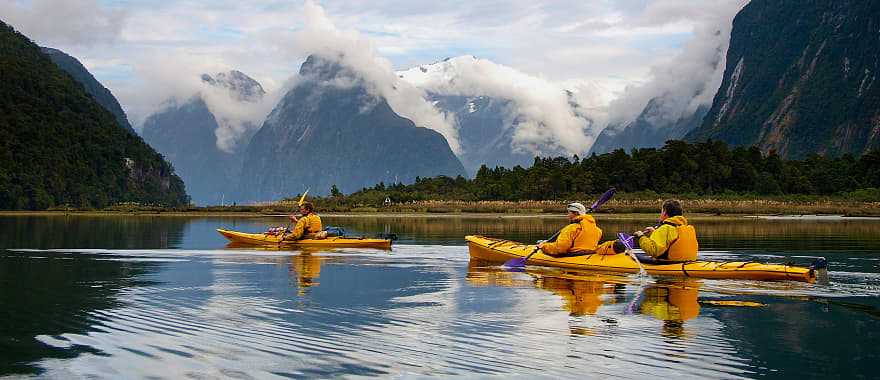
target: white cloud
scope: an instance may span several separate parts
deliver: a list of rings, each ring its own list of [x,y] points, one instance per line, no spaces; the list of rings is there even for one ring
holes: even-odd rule
[[[436,128],[455,145],[455,130],[442,114],[415,101],[412,90],[403,90],[396,96],[388,90],[387,70],[406,68],[447,57],[472,54],[568,89],[571,83],[588,83],[599,90],[580,91],[576,94],[583,102],[604,104],[618,97],[624,84],[660,83],[662,66],[695,42],[687,42],[703,28],[722,21],[717,14],[731,14],[732,2],[741,5],[742,0],[695,1],[687,0],[623,0],[619,1],[539,0],[413,2],[408,0],[377,0],[366,2],[327,0],[321,4],[333,18],[332,28],[343,35],[358,34],[370,53],[363,57],[376,63],[376,92],[386,94],[393,107],[425,126]],[[269,92],[278,91],[308,55],[295,34],[305,28],[306,19],[300,2],[214,0],[126,2],[107,2],[99,0],[0,0],[0,17],[42,45],[56,47],[80,59],[107,86],[119,98],[135,127],[168,96],[182,96],[197,90],[198,74],[237,69],[257,79]],[[636,109],[643,98],[663,90],[663,85],[649,85],[642,96],[630,89],[626,96],[634,99],[616,105],[612,114],[620,116],[626,102]],[[566,143],[570,147],[588,144],[590,129],[581,137]],[[521,138],[547,138],[547,134],[522,134]],[[600,121],[601,105],[592,114]]]
[[[6,0],[0,3],[0,13],[3,21],[8,23],[27,36],[32,39],[51,44],[85,44],[108,43],[117,39],[127,18],[127,12],[120,9],[112,9],[100,6],[97,0],[69,0],[65,1],[45,0],[35,0],[24,2]]]
[[[711,7],[694,7],[692,2],[676,1],[652,4],[640,17],[642,24],[653,25],[661,22],[692,17],[700,19],[695,27],[694,34],[679,53],[667,61],[652,67],[647,80],[639,84],[628,86],[622,95],[612,102],[609,108],[609,126],[622,127],[638,116],[650,100],[662,96],[664,100],[657,116],[668,122],[673,122],[681,117],[693,115],[698,107],[710,105],[722,80],[733,17],[745,4],[747,0],[733,0],[719,3]]]
[[[395,112],[411,120],[418,126],[435,130],[443,135],[454,152],[460,152],[457,130],[446,116],[425,100],[425,93],[414,86],[399,80],[392,67],[391,62],[378,54],[372,42],[355,30],[339,30],[327,16],[323,8],[311,1],[307,0],[304,7],[305,28],[295,35],[295,47],[305,55],[313,54],[336,61],[365,80],[368,90],[375,96],[384,98]]]
[[[510,67],[497,64],[486,59],[478,59],[471,56],[461,56],[431,65],[418,67],[398,73],[406,81],[432,92],[447,95],[476,96],[487,96],[511,101],[509,120],[514,121],[514,148],[537,154],[553,154],[562,151],[572,154],[583,154],[591,145],[596,134],[592,129],[595,125],[591,116],[576,114],[570,103],[564,88],[541,77],[529,75]],[[601,100],[591,93],[596,88],[580,84],[577,98],[586,107],[597,108]]]

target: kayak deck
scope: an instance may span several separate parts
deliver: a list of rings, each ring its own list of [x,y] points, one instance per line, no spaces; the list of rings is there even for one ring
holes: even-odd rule
[[[714,279],[789,280],[812,283],[816,281],[817,270],[813,268],[780,264],[768,264],[753,262],[690,261],[691,262],[655,264],[643,264],[644,269],[651,275],[678,276]],[[639,265],[628,254],[603,255],[597,254],[569,257],[555,257],[547,255],[542,252],[537,252],[528,260],[528,264],[573,269],[633,273],[639,273]],[[536,245],[525,245],[518,242],[475,235],[465,236],[471,258],[492,262],[504,262],[511,259],[526,257],[536,249]]]
[[[282,241],[280,236],[261,233],[247,233],[217,228],[218,232],[233,243],[255,246],[271,246],[294,247],[308,246],[313,247],[340,247],[391,249],[391,240],[387,239],[379,239],[344,237],[328,237],[324,239],[314,239],[286,240]]]

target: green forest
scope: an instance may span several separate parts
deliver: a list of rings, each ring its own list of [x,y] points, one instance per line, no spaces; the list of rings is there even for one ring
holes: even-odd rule
[[[19,209],[40,210],[53,207],[100,208],[122,202],[133,202],[166,206],[181,206],[189,202],[183,183],[167,162],[138,136],[120,126],[114,116],[102,107],[68,74],[60,69],[32,42],[0,21],[0,209]]]
[[[635,149],[628,153],[623,150],[583,158],[575,157],[536,158],[530,168],[480,167],[474,179],[441,177],[419,178],[411,185],[381,183],[346,196],[337,193],[337,198],[365,204],[378,204],[388,196],[395,202],[427,200],[456,200],[471,201],[494,200],[538,200],[587,199],[589,194],[599,194],[611,187],[626,193],[686,194],[697,196],[771,196],[788,195],[859,196],[865,200],[877,200],[880,186],[880,150],[856,158],[848,154],[836,158],[814,155],[802,160],[784,160],[774,153],[764,154],[756,147],[729,147],[725,142],[713,141],[692,144],[671,139],[661,148]]]

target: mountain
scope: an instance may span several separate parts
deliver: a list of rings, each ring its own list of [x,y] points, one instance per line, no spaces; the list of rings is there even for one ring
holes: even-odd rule
[[[755,145],[765,152],[774,151],[786,158],[802,158],[812,153],[835,155],[847,153],[860,154],[880,147],[880,85],[877,81],[877,74],[880,69],[880,41],[877,36],[880,25],[880,2],[855,0],[823,1],[755,0],[742,9],[734,21],[723,82],[701,126],[688,134],[685,139],[696,141],[718,139],[736,145]]]
[[[109,90],[96,80],[92,74],[75,58],[57,49],[42,46],[41,50],[45,54],[60,68],[72,76],[75,80],[81,84],[84,88],[100,105],[113,114],[120,126],[133,133],[135,133],[124,111],[118,101]]]
[[[174,99],[167,101],[163,109],[151,115],[145,120],[142,133],[145,140],[168,159],[185,182],[194,203],[201,205],[228,203],[236,200],[234,196],[241,172],[244,149],[257,127],[246,122],[243,127],[244,135],[239,138],[238,143],[226,149],[219,148],[217,132],[222,123],[231,123],[219,115],[215,115],[209,108],[201,92],[180,103]],[[211,89],[221,90],[221,94],[242,103],[254,103],[261,100],[265,92],[259,83],[243,73],[234,70],[227,73],[220,73],[213,75],[203,74],[200,79]]]
[[[708,106],[698,106],[695,112],[681,114],[676,118],[670,119],[664,112],[661,104],[665,97],[657,97],[650,100],[642,112],[634,121],[624,124],[623,127],[613,125],[606,128],[600,133],[590,150],[590,153],[602,154],[610,152],[616,149],[623,149],[628,151],[634,148],[648,148],[653,147],[658,148],[664,146],[667,140],[678,140],[683,138],[686,134],[700,125],[708,110]]]
[[[435,131],[417,126],[411,121],[396,114],[384,99],[368,92],[366,83],[353,72],[334,61],[312,55],[300,67],[301,81],[280,100],[249,144],[245,157],[241,193],[244,200],[268,200],[290,196],[310,188],[313,194],[327,194],[334,183],[342,192],[350,192],[382,182],[413,182],[416,177],[451,176],[465,175],[464,169],[451,150],[444,137]]]
[[[44,209],[55,206],[68,205],[75,207],[103,207],[120,202],[132,202],[178,206],[188,202],[183,183],[174,173],[172,167],[139,137],[118,126],[116,118],[86,92],[84,87],[50,60],[38,46],[6,24],[0,21],[0,190],[0,209]]]
[[[461,150],[458,156],[469,176],[473,177],[482,164],[490,167],[501,166],[511,168],[515,166],[529,167],[534,163],[535,153],[514,147],[514,136],[517,124],[523,121],[519,117],[515,117],[515,102],[510,99],[477,94],[461,95],[458,86],[469,80],[460,75],[460,71],[465,70],[478,59],[470,55],[444,59],[431,64],[423,65],[397,72],[399,78],[426,91],[428,100],[439,110],[454,118],[458,131]],[[546,156],[569,155],[561,150],[552,150],[545,146],[546,151],[541,154]],[[568,93],[573,111],[579,106],[573,102],[572,93]],[[465,88],[477,87],[464,84]]]
[[[501,166],[511,168],[517,165],[528,167],[533,163],[535,154],[513,149],[514,122],[509,119],[507,108],[511,106],[510,101],[484,96],[470,96],[444,95],[428,92],[428,99],[440,110],[453,116],[458,127],[461,150],[459,157],[469,176],[473,177],[481,165],[485,164],[490,167]]]

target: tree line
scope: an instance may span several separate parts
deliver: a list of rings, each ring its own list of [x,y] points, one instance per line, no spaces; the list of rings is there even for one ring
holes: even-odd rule
[[[700,196],[729,195],[753,195],[768,196],[791,195],[839,195],[867,189],[868,193],[876,196],[880,183],[880,150],[857,157],[848,154],[837,157],[812,155],[802,160],[785,160],[773,151],[765,155],[756,147],[730,147],[720,140],[692,144],[671,139],[663,147],[635,149],[629,152],[619,149],[609,153],[584,157],[537,157],[530,168],[516,166],[512,168],[481,166],[474,179],[444,177],[417,178],[413,184],[379,184],[345,196],[335,191],[336,198],[342,197],[349,201],[377,205],[388,196],[395,202],[426,200],[535,200],[582,199],[591,194],[600,194],[612,186],[623,192],[651,192],[659,194],[688,194]]]

